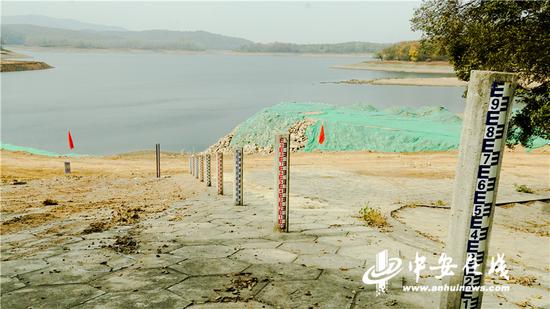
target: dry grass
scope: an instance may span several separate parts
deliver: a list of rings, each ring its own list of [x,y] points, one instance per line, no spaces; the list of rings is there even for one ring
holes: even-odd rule
[[[389,227],[389,225],[387,221],[387,219],[381,212],[379,208],[375,208],[371,207],[367,203],[359,212],[361,218],[366,222],[368,226],[380,228],[385,228]]]
[[[515,188],[516,191],[522,193],[527,193],[531,194],[534,193],[534,190],[525,185],[520,185],[514,184]]]
[[[58,205],[59,203],[58,201],[48,198],[46,199],[41,203],[45,206],[49,206]]]

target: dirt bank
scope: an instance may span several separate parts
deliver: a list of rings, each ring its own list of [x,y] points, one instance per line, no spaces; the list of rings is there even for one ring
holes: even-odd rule
[[[14,72],[18,71],[39,70],[54,68],[53,67],[44,62],[38,61],[25,61],[5,60],[0,61],[0,72]]]
[[[339,65],[333,66],[333,68],[345,69],[364,70],[386,71],[391,72],[423,73],[444,74],[454,75],[454,69],[446,62],[418,62],[396,61],[367,61],[362,63]]]
[[[359,84],[382,85],[389,85],[412,86],[430,86],[453,87],[463,87],[467,85],[467,82],[460,80],[455,77],[440,77],[436,78],[394,78],[382,79],[362,80],[354,79],[342,81],[336,83],[353,84]]]

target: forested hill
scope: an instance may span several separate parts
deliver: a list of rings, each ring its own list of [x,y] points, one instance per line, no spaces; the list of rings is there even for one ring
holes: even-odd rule
[[[448,59],[445,49],[441,46],[433,44],[429,42],[413,41],[405,41],[396,43],[381,50],[376,53],[376,57],[382,60],[389,60],[412,61],[416,62],[421,61],[447,61]]]
[[[241,46],[237,51],[246,52],[289,53],[334,53],[338,54],[351,53],[371,53],[376,52],[392,44],[365,42],[350,42],[331,44],[299,44],[275,42],[276,43],[268,43],[264,44],[260,43],[255,43]]]
[[[231,50],[240,52],[261,53],[304,53],[323,54],[333,53],[337,54],[370,53],[379,51],[390,44],[363,42],[351,42],[331,44],[311,44],[275,43],[261,44],[240,38],[221,35],[203,31],[183,31],[155,30],[137,31],[115,30],[66,29],[26,24],[3,24],[1,31],[2,44],[47,47],[82,48],[118,49],[175,50],[195,51],[214,50]]]
[[[210,49],[217,50],[232,50],[253,42],[244,39],[232,37],[201,31],[180,31],[158,30],[136,31],[104,31],[82,30],[72,30],[24,24],[2,24],[1,38],[3,44],[51,47],[94,48],[105,48],[159,49],[174,50],[183,50],[198,51]]]

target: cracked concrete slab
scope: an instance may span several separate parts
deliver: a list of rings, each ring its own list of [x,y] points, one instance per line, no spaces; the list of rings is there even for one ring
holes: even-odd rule
[[[305,281],[278,281],[269,283],[258,295],[257,298],[260,301],[276,307],[285,308],[349,308],[352,303],[354,295],[350,289],[335,285],[331,282],[320,280],[311,281],[307,280]]]
[[[252,276],[230,275],[223,275],[219,276],[209,276],[191,277],[167,289],[196,304],[211,302],[224,302],[228,301],[251,300],[254,295],[265,286],[266,282],[254,281]],[[251,285],[246,284],[248,279],[251,283]],[[245,285],[240,283],[245,281]]]
[[[7,277],[1,276],[0,279],[0,290],[3,293],[9,292],[23,287],[25,286],[25,284],[15,277]]]
[[[187,278],[188,276],[168,268],[156,268],[146,269],[129,268],[113,272],[92,282],[91,285],[97,288],[107,292],[135,291],[144,290],[155,290],[162,289],[181,281]]]
[[[289,263],[296,259],[297,255],[280,249],[260,248],[262,249],[242,249],[231,257],[237,259],[250,263],[260,264],[269,263]]]
[[[109,266],[100,264],[91,264],[84,267],[81,265],[69,264],[67,265],[57,265],[23,274],[19,276],[22,282],[32,286],[38,285],[55,284],[86,283],[104,275],[109,272],[111,268]]]
[[[74,308],[83,309],[101,308],[104,309],[125,309],[152,308],[175,309],[185,308],[192,303],[175,294],[165,290],[153,290],[155,291],[125,292],[108,293],[94,299]]]
[[[176,264],[186,259],[184,257],[176,256],[171,254],[155,253],[151,254],[144,254],[134,255],[128,256],[133,259],[132,267],[139,268],[160,268],[165,267]],[[159,251],[162,252],[162,250]]]
[[[173,265],[170,267],[182,273],[195,276],[208,275],[217,275],[241,272],[242,271],[247,268],[250,264],[240,261],[227,258],[213,258],[209,259],[200,258],[196,259],[192,259]]]
[[[75,306],[104,293],[100,290],[85,284],[72,284],[70,285],[63,285],[45,286],[29,287],[2,294],[0,302],[2,308],[11,308],[15,309],[24,308],[48,309],[55,308],[69,308]]]
[[[339,269],[343,268],[347,269],[359,267],[363,266],[364,262],[360,260],[349,257],[333,254],[319,255],[305,254],[300,256],[293,262],[299,264],[303,264],[307,266],[316,267],[326,269]]]
[[[193,309],[270,309],[274,307],[255,301],[249,301],[247,302],[239,302],[217,303],[213,303],[201,304],[193,305],[188,308]]]
[[[175,250],[171,252],[171,254],[189,259],[196,258],[221,258],[226,257],[231,255],[237,251],[235,248],[223,245],[194,245],[192,246],[186,246]]]
[[[280,281],[303,280],[313,280],[317,279],[320,275],[323,270],[315,268],[307,267],[302,265],[294,264],[254,264],[244,270],[244,272],[249,273],[256,277],[269,279],[271,281]]]
[[[316,242],[302,241],[298,241],[294,242],[285,242],[280,246],[276,248],[293,253],[298,254],[316,254],[320,255],[325,254],[334,254],[338,249],[338,247],[329,244]]]
[[[375,264],[376,254],[383,249],[389,249],[389,256],[411,260],[417,251],[426,256],[430,265],[435,263],[443,246],[392,220],[392,230],[384,232],[365,226],[355,217],[357,210],[343,202],[350,191],[344,184],[330,194],[314,192],[303,183],[291,191],[290,233],[273,233],[273,193],[266,188],[274,184],[270,172],[262,172],[264,185],[248,186],[244,207],[233,207],[231,195],[215,196],[215,187],[199,192],[187,200],[175,203],[135,224],[115,227],[103,232],[81,235],[82,226],[77,227],[73,236],[62,235],[34,236],[52,226],[42,227],[11,235],[2,235],[2,254],[0,283],[2,308],[114,308],[271,308],[432,308],[437,306],[440,293],[402,293],[402,284],[416,284],[414,277],[405,270],[390,281],[388,295],[375,296],[375,285],[365,285],[361,279],[366,270]],[[524,295],[529,295],[529,305],[543,307],[548,298],[545,294],[549,280],[537,278],[536,286],[528,287],[515,284],[506,299],[489,294],[485,294],[484,305],[489,308],[493,306],[506,307],[525,300]],[[393,199],[397,189],[388,189],[382,193],[370,187],[369,203],[385,210],[400,208],[398,204],[390,204],[387,199]],[[138,244],[137,250],[122,254],[104,246],[112,244],[117,237],[130,235]],[[424,193],[400,194],[412,202],[421,195],[434,197],[432,183],[416,188]],[[349,176],[353,186],[364,188],[359,175],[339,174]],[[440,281],[429,277],[420,279],[420,284],[437,285]],[[258,183],[248,173],[247,181]],[[319,175],[319,171],[308,171],[313,175]],[[524,266],[516,264],[512,271]],[[365,204],[357,198],[357,205]],[[226,182],[227,188],[231,188],[231,182]]]
[[[3,261],[0,268],[0,276],[13,276],[33,271],[39,269],[45,268],[49,265],[44,260],[40,259],[22,259],[16,260]]]

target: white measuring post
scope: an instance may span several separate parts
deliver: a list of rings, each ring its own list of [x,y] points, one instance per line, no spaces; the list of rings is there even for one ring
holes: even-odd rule
[[[190,156],[190,174],[194,176],[194,154]]]
[[[483,285],[496,200],[501,165],[506,139],[506,135],[513,97],[517,81],[516,74],[485,71],[472,71],[469,83],[455,179],[446,251],[458,268],[454,269],[454,275],[449,277],[447,284],[451,286],[462,285],[466,287],[479,287]],[[443,294],[441,300],[441,308],[481,308],[482,291],[456,291]]]
[[[210,187],[211,185],[211,156],[208,152],[206,155],[205,153],[205,174],[206,172],[205,178],[206,186]]]
[[[160,166],[160,144],[156,144],[156,177],[159,178],[161,177]]]
[[[200,182],[204,182],[204,155],[200,155],[199,160],[199,180]]]
[[[280,134],[275,137],[274,149],[275,155],[275,198],[274,221],[274,230],[277,232],[288,232],[289,228],[289,190],[290,156],[290,134]]]
[[[237,148],[234,153],[235,155],[235,164],[234,171],[235,175],[234,184],[234,193],[233,191],[234,201],[235,205],[243,205],[243,148]]]
[[[219,195],[223,195],[223,154],[222,152],[218,152],[217,155],[217,194]]]
[[[199,156],[198,153],[195,159],[195,178],[198,179],[199,177],[199,165],[200,159],[199,161]]]

